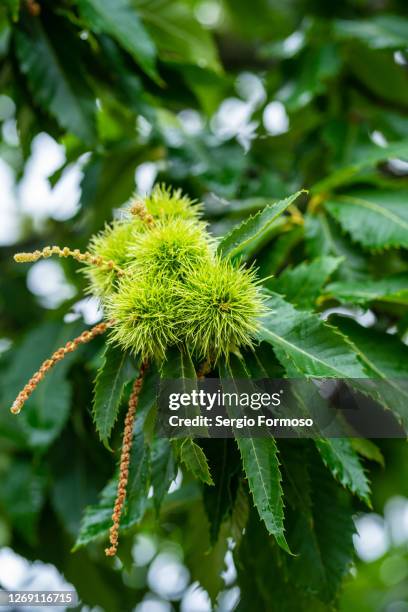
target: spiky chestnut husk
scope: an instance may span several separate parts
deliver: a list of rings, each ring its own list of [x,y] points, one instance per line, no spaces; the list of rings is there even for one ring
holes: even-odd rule
[[[124,270],[130,262],[134,260],[134,255],[129,254],[128,248],[133,242],[135,234],[143,230],[143,224],[140,219],[134,218],[121,221],[117,221],[105,226],[104,230],[92,237],[89,246],[89,251],[92,255],[99,256],[107,260],[112,261],[119,267]],[[88,292],[99,297],[104,297],[111,293],[115,288],[117,280],[117,275],[114,270],[95,265],[89,264],[84,269],[84,273],[89,281]]]
[[[230,351],[243,346],[251,346],[258,329],[258,320],[264,312],[263,299],[256,283],[254,271],[241,268],[234,268],[230,262],[217,259],[213,260],[206,259],[201,266],[188,269],[181,277],[170,279],[160,273],[154,277],[143,273],[122,278],[119,283],[117,292],[110,297],[107,304],[107,313],[114,321],[111,330],[111,340],[119,343],[126,349],[147,358],[162,359],[168,347],[178,343],[186,343],[198,357],[215,362],[221,357],[227,357]]]
[[[108,316],[114,320],[109,340],[120,344],[123,348],[141,356],[146,359],[153,357],[158,360],[162,359],[168,346],[178,341],[175,317],[174,318],[175,299],[172,284],[161,277],[155,279],[147,274],[130,274],[122,279],[119,283],[117,291],[108,297],[106,303],[106,309]]]
[[[200,218],[202,214],[202,205],[196,201],[191,199],[182,193],[181,189],[173,189],[162,184],[155,186],[150,195],[143,198],[144,205],[149,213],[154,217],[164,219],[175,218],[190,219],[192,220]]]
[[[162,187],[157,187],[147,199],[134,201],[131,219],[115,223],[92,240],[91,251],[120,265],[126,273],[118,276],[111,271],[89,266],[87,273],[91,281],[91,289],[102,296],[108,317],[114,321],[110,339],[118,342],[122,347],[146,358],[162,359],[168,346],[185,341],[199,358],[216,360],[238,347],[251,345],[257,330],[257,321],[263,311],[262,300],[253,271],[233,267],[231,263],[216,257],[213,240],[207,232],[205,224],[197,219],[197,210],[190,214],[191,203],[189,199]]]
[[[255,270],[235,267],[228,261],[215,257],[209,265],[191,268],[181,289],[180,299],[182,306],[179,310],[179,326],[185,330],[185,341],[197,356],[214,362],[223,357],[227,357],[230,352],[242,346],[251,346],[259,326],[259,319],[265,311],[264,300],[257,282]]]
[[[149,196],[144,197],[134,196],[128,206],[129,217],[106,226],[104,230],[92,238],[89,247],[90,255],[97,255],[108,261],[112,261],[118,266],[123,269],[137,258],[137,252],[140,241],[143,245],[144,233],[158,222],[159,226],[176,220],[181,221],[180,228],[184,220],[196,221],[196,231],[190,229],[191,234],[195,233],[198,240],[197,220],[201,216],[202,206],[184,195],[180,189],[174,190],[163,185],[157,185]],[[114,271],[91,264],[86,266],[84,272],[89,281],[88,292],[103,298],[112,293],[115,288],[117,279]],[[177,229],[174,227],[174,244],[177,249]],[[171,240],[167,232],[168,246],[171,247]],[[200,224],[202,237],[204,235],[204,226]],[[154,234],[150,246],[154,248]],[[182,249],[184,241],[179,241]],[[149,249],[149,240],[145,246]]]
[[[154,277],[159,275],[170,278],[176,278],[182,276],[186,270],[193,266],[200,266],[211,257],[213,242],[205,229],[205,224],[196,220],[192,221],[181,218],[176,218],[165,220],[160,220],[151,228],[143,233],[135,234],[132,245],[128,249],[129,260],[134,260],[130,270],[143,271]]]

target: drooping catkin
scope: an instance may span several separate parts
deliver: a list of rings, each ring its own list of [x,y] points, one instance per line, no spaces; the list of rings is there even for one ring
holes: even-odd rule
[[[111,260],[105,260],[102,256],[93,255],[88,252],[83,253],[78,249],[71,250],[69,247],[48,246],[40,250],[36,250],[33,252],[22,252],[14,255],[14,260],[18,263],[22,263],[35,262],[42,258],[48,258],[54,255],[56,255],[61,258],[71,257],[81,263],[85,263],[108,268],[108,269],[115,270],[120,276],[124,274],[124,271]]]
[[[143,362],[141,366],[139,374],[133,386],[128,405],[128,409],[125,420],[125,425],[123,433],[123,439],[120,462],[118,488],[112,516],[113,523],[110,529],[109,535],[110,547],[105,549],[106,556],[115,556],[117,551],[118,545],[119,531],[120,521],[126,496],[129,473],[130,456],[133,438],[133,430],[136,414],[136,410],[145,372],[147,367],[147,362]]]
[[[105,332],[110,323],[103,322],[94,326],[91,330],[87,330],[81,333],[78,337],[71,341],[69,341],[62,347],[55,351],[51,357],[43,362],[40,368],[32,377],[19,394],[10,409],[13,414],[18,414],[21,410],[27,400],[47,373],[56,363],[60,361],[69,353],[74,351],[79,345],[87,343],[92,340],[95,336],[102,334]]]

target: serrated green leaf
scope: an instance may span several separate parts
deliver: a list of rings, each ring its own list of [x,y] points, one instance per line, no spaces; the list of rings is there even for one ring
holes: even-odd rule
[[[227,256],[232,259],[239,259],[246,260],[254,253],[257,248],[267,240],[274,228],[274,224],[278,218],[304,191],[299,191],[285,199],[265,207],[262,211],[244,221],[223,238],[218,246],[218,250],[223,256]]]
[[[285,475],[285,492],[288,504],[287,513],[289,543],[296,555],[287,558],[286,579],[290,585],[325,603],[327,607],[335,599],[343,578],[350,567],[354,550],[352,537],[355,532],[353,517],[353,508],[347,495],[341,490],[308,441],[295,442],[295,440],[280,442],[282,462]],[[305,610],[316,609],[315,605],[309,605]]]
[[[277,447],[273,438],[242,438],[238,440],[238,445],[241,455],[244,469],[246,474],[253,498],[261,519],[265,522],[268,532],[274,536],[280,547],[290,553],[290,550],[285,538],[283,520],[284,516],[283,509],[283,494],[281,486],[282,477],[280,471]]]
[[[332,600],[338,591],[343,578],[349,571],[354,556],[353,536],[356,531],[353,518],[354,511],[348,499],[343,497],[335,482],[326,477],[318,465],[314,464],[311,470],[313,513],[316,536],[321,556],[324,560],[324,568],[327,584],[327,594]]]
[[[142,428],[146,428],[147,422],[156,406],[159,386],[159,374],[158,369],[155,363],[151,362],[148,366],[143,378],[143,383],[139,395],[137,406],[136,421],[141,423]]]
[[[150,451],[146,443],[143,429],[148,415],[155,403],[157,395],[157,371],[152,363],[147,370],[139,396],[135,421],[130,459],[127,495],[121,520],[120,527],[121,531],[125,531],[140,521],[144,514],[148,503],[148,488],[150,481]],[[99,503],[86,508],[81,524],[81,528],[74,549],[74,551],[94,540],[106,538],[112,522],[112,512],[117,494],[118,476],[115,476],[105,487],[101,493]]]
[[[158,388],[158,373],[155,365],[152,362],[145,373],[137,404],[135,421],[134,425],[132,447],[130,457],[127,504],[128,512],[131,517],[133,523],[137,522],[142,519],[148,503],[148,491],[151,475],[150,454],[151,450],[146,438],[145,430],[145,426],[156,404]]]
[[[332,473],[335,479],[359,497],[370,506],[370,487],[365,473],[358,456],[348,438],[328,438],[315,440],[316,446],[325,465]]]
[[[257,259],[256,263],[259,270],[259,278],[267,277],[278,272],[284,265],[294,248],[301,242],[304,237],[304,226],[297,225],[280,235],[276,239],[257,255]]]
[[[194,477],[208,485],[213,485],[214,483],[209,468],[206,456],[201,447],[190,438],[187,438],[181,442],[179,451],[180,455],[180,460],[194,476]]]
[[[141,520],[147,507],[148,499],[148,489],[150,481],[150,449],[146,443],[143,428],[144,423],[143,416],[139,418],[136,412],[136,416],[133,435],[133,441],[130,456],[128,488],[127,503],[127,512],[131,518],[133,524]],[[142,396],[139,397],[138,407],[142,415],[146,410]]]
[[[165,438],[156,438],[153,442],[151,448],[151,481],[153,488],[154,496],[153,500],[157,512],[159,511],[163,500],[169,489],[171,482],[176,478],[176,468],[172,448],[169,440]]]
[[[225,558],[228,548],[228,529],[224,523],[218,541],[212,545],[210,539],[209,526],[201,499],[191,502],[184,515],[183,524],[183,540],[185,556],[185,562],[191,573],[191,581],[197,581],[205,589],[214,603],[219,593],[226,586],[222,575],[226,565]]]
[[[236,437],[236,442],[240,452],[243,466],[255,506],[269,533],[274,536],[279,546],[287,552],[291,553],[285,537],[283,493],[281,485],[282,476],[280,470],[280,465],[276,443],[273,438]],[[229,364],[219,366],[223,389],[236,390],[235,380],[249,377],[248,373],[240,359],[232,355]]]
[[[242,538],[245,531],[249,516],[249,496],[243,481],[241,481],[238,487],[233,508],[232,510],[230,519],[231,533],[236,547],[239,547]]]
[[[125,385],[130,380],[132,373],[129,367],[128,358],[127,354],[116,346],[109,344],[106,348],[104,353],[102,366],[98,372],[95,384],[95,388],[93,406],[93,417],[97,431],[102,442],[107,444],[113,427],[117,418]]]
[[[184,345],[170,347],[166,354],[166,359],[161,368],[161,387],[174,380],[178,380],[178,392],[188,394],[197,389],[197,377],[195,368],[188,348]],[[199,407],[191,404],[188,408],[189,416],[199,416],[200,412]],[[203,426],[200,430],[201,437],[206,437],[208,431]],[[197,435],[197,428],[193,428],[194,435],[189,436],[191,439]]]
[[[365,280],[364,282],[350,281],[336,282],[329,284],[326,288],[328,298],[333,297],[343,302],[350,302],[356,304],[365,304],[374,301],[378,301],[403,305],[408,305],[408,276],[406,273],[377,280]]]
[[[57,34],[51,38],[52,30],[45,30],[39,19],[26,20],[16,32],[16,50],[21,71],[25,74],[34,100],[41,105],[56,119],[61,126],[74,134],[88,144],[93,144],[96,139],[95,113],[96,109],[95,97],[82,72],[75,69],[76,65],[80,64],[75,45],[65,32],[62,37]]]
[[[138,14],[129,0],[77,0],[82,15],[91,29],[111,35],[120,45],[128,51],[147,74],[154,79],[158,81],[158,74],[155,66],[156,54],[156,48],[140,19]]]
[[[349,317],[334,316],[333,320],[336,326],[345,334],[361,353],[361,358],[367,368],[369,368],[371,376],[376,376],[380,378],[396,380],[401,379],[408,376],[408,347],[396,336],[384,333],[371,328],[365,328]]]
[[[351,234],[352,239],[371,249],[380,249],[392,247],[403,247],[408,248],[408,208],[407,203],[408,193],[404,190],[394,191],[372,190],[358,191],[331,197],[325,202],[325,206],[333,217],[340,223],[344,230]]]
[[[204,487],[203,496],[204,505],[210,525],[210,535],[211,543],[214,544],[218,538],[222,523],[230,516],[235,504],[235,500],[239,483],[240,465],[240,457],[234,441],[229,439],[203,440],[201,444],[209,463],[210,471],[214,484],[212,487]]]
[[[370,486],[364,470],[349,438],[344,438],[328,437],[313,440],[325,465],[332,473],[335,479],[370,506]],[[313,412],[322,415],[328,412],[328,406],[326,400],[309,387],[305,387],[301,388],[294,386],[293,391],[298,406],[301,410],[303,414],[309,414],[313,405]]]
[[[86,508],[81,522],[81,526],[79,534],[73,549],[75,551],[91,542],[101,540],[107,538],[112,522],[112,513],[117,493],[118,480],[117,477],[109,481],[100,494],[100,498],[99,503]],[[125,511],[122,516],[121,527],[122,531],[132,526],[136,521]]]
[[[166,359],[161,370],[161,375],[162,379],[196,379],[196,372],[188,349],[184,346],[178,347],[171,347],[166,354]]]
[[[288,372],[294,367],[297,372],[307,376],[320,377],[365,378],[366,374],[357,356],[352,347],[336,329],[323,322],[317,315],[304,311],[297,310],[280,296],[266,291],[269,313],[262,319],[258,338],[271,344],[277,356]]]
[[[106,536],[111,525],[112,517],[112,511],[116,496],[117,488],[117,479],[112,479],[105,487],[101,493],[99,503],[92,506],[88,506],[85,510],[81,523],[81,527],[73,551],[77,550],[82,547],[95,540]]]
[[[368,460],[377,462],[380,466],[384,467],[385,463],[384,458],[379,447],[370,440],[365,438],[352,438],[351,441],[352,446],[357,453]]]
[[[342,259],[327,256],[314,260],[309,263],[305,262],[293,268],[286,268],[277,278],[269,279],[265,284],[268,289],[281,294],[290,302],[300,308],[305,309],[312,308],[320,294],[323,287],[329,278],[341,263]]]
[[[240,599],[236,608],[237,612],[247,612],[251,610],[268,610],[268,612],[308,612],[327,612],[328,608],[327,601],[323,602],[318,598],[314,585],[318,579],[321,591],[327,586],[324,574],[319,572],[322,563],[319,559],[319,549],[313,555],[292,558],[300,562],[297,568],[291,563],[292,557],[284,556],[274,545],[256,514],[251,512],[240,547],[234,550],[234,555],[241,592]],[[301,575],[302,569],[310,569],[307,580]],[[307,525],[303,525],[303,533],[307,532]],[[299,514],[303,519],[303,511]],[[310,543],[306,551],[312,547]]]
[[[294,589],[293,582],[288,590],[286,571],[286,554],[281,554],[273,539],[269,534],[255,509],[251,508],[249,512],[249,518],[239,547],[234,548],[233,553],[240,586],[240,598],[235,610],[241,612],[248,612],[252,610],[259,610],[271,612],[289,612],[295,610],[302,612],[306,611],[303,594]],[[314,612],[323,612],[314,606]],[[273,586],[271,582],[271,576],[273,576]]]
[[[340,226],[323,210],[314,215],[309,213],[305,215],[305,231],[306,249],[309,256],[314,258],[323,256],[332,255],[339,258],[343,258],[344,264],[340,266],[337,274],[341,279],[350,280],[365,279],[369,271],[366,255],[359,245],[354,244],[347,235],[342,233]]]
[[[363,327],[348,317],[336,317],[332,318],[336,325],[348,338],[355,347],[366,370],[370,377],[382,381],[373,389],[378,395],[378,400],[387,408],[397,414],[404,424],[408,427],[408,388],[407,384],[408,376],[408,347],[400,341],[398,337],[383,333],[373,329]],[[369,384],[366,392],[370,392]]]
[[[285,378],[285,371],[282,365],[277,358],[271,345],[267,343],[262,343],[255,348],[255,350],[247,350],[242,353],[246,368],[250,374],[251,378],[255,380],[258,380],[270,378]]]

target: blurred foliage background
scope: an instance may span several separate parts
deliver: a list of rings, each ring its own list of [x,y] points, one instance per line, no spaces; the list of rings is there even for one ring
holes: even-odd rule
[[[17,558],[51,563],[77,589],[84,604],[108,610],[137,610],[145,612],[224,610],[297,610],[275,576],[280,574],[279,559],[264,557],[258,544],[265,536],[251,517],[244,546],[246,565],[234,565],[232,547],[212,548],[201,491],[186,473],[169,473],[175,478],[158,520],[150,506],[113,566],[93,543],[72,553],[84,508],[94,503],[113,470],[112,454],[99,443],[91,421],[92,383],[101,361],[101,344],[98,340],[63,361],[42,385],[19,420],[9,415],[9,404],[43,358],[101,316],[94,299],[84,299],[84,280],[72,262],[39,261],[28,271],[11,260],[15,250],[31,250],[52,243],[84,249],[91,235],[113,218],[135,190],[146,193],[154,182],[164,181],[203,201],[212,232],[218,236],[270,202],[305,187],[310,190],[309,203],[279,224],[257,260],[262,273],[273,274],[320,254],[342,257],[333,290],[337,307],[353,302],[352,316],[382,333],[392,328],[403,340],[408,332],[406,254],[397,247],[408,246],[408,233],[376,243],[369,240],[370,216],[363,211],[348,216],[328,196],[333,190],[352,198],[363,187],[374,207],[383,207],[394,196],[407,207],[408,181],[408,80],[407,75],[408,17],[404,0],[291,0],[287,2],[268,0],[2,0],[0,7],[0,230],[1,254],[0,305],[0,542],[7,554],[0,555],[0,587],[17,586]],[[346,612],[406,612],[408,608],[408,465],[405,441],[379,441],[386,468],[376,453],[372,467],[373,513],[356,504],[361,537],[355,541],[360,559],[347,578],[339,606]],[[391,278],[367,300],[360,288],[377,277]],[[44,565],[23,566],[37,586]],[[209,600],[221,587],[222,593],[212,605]]]

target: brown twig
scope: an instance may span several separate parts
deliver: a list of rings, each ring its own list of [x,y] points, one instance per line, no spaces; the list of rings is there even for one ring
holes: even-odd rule
[[[18,395],[11,408],[11,412],[14,414],[18,414],[21,410],[24,404],[50,369],[58,362],[62,360],[67,354],[74,351],[79,345],[84,344],[90,341],[96,336],[105,332],[110,323],[111,322],[103,322],[96,325],[90,330],[85,331],[72,341],[68,341],[65,346],[58,349],[50,358],[43,362],[40,368],[33,376]]]
[[[147,363],[143,362],[139,374],[133,386],[128,405],[128,409],[125,420],[125,425],[123,433],[123,440],[121,452],[118,488],[112,516],[113,523],[110,529],[110,547],[105,549],[106,556],[115,556],[117,551],[118,543],[120,521],[126,496],[129,473],[130,454],[133,440],[133,430],[139,396],[143,382],[143,378],[147,367]]]

